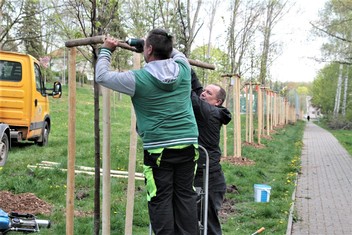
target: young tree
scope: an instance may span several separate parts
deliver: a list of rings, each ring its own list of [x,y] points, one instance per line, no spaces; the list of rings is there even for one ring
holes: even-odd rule
[[[231,9],[231,20],[229,25],[228,34],[228,53],[230,58],[230,62],[228,70],[232,73],[236,73],[242,75],[252,66],[245,68],[244,61],[245,55],[252,53],[251,58],[254,58],[253,52],[255,51],[249,49],[250,47],[254,48],[255,42],[254,38],[259,26],[259,18],[263,9],[262,5],[257,2],[243,2],[239,0],[235,0],[230,7]]]
[[[266,13],[266,17],[265,22],[263,28],[263,35],[264,37],[261,55],[261,61],[260,68],[259,81],[264,85],[266,84],[266,80],[268,72],[268,66],[270,63],[270,51],[274,51],[273,49],[274,45],[271,41],[272,32],[275,26],[278,22],[287,12],[290,8],[288,4],[289,0],[267,0]]]
[[[180,44],[184,46],[183,52],[184,52],[186,56],[189,56],[190,54],[192,44],[200,28],[202,27],[203,23],[200,23],[200,27],[198,24],[198,20],[199,12],[201,8],[202,4],[202,0],[197,0],[196,2],[196,6],[194,11],[192,11],[192,5],[190,0],[187,0],[186,3],[182,2],[180,1],[182,0],[177,0],[177,4],[176,6],[178,17],[181,23],[176,29],[177,35]],[[194,12],[194,15],[192,15],[192,12]]]

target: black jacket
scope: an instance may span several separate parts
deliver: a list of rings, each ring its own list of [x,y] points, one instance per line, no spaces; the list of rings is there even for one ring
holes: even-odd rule
[[[192,73],[193,82],[192,80],[192,103],[194,112],[198,127],[199,135],[198,139],[198,143],[204,147],[207,151],[209,156],[209,167],[210,173],[221,169],[220,160],[221,156],[220,141],[220,133],[222,125],[227,125],[231,120],[231,115],[230,111],[226,108],[221,106],[217,106],[211,105],[204,101],[199,98],[199,94],[201,93],[202,89],[198,80]],[[200,157],[198,161],[198,167],[197,174],[202,174],[205,162],[205,155],[204,151],[200,149]]]

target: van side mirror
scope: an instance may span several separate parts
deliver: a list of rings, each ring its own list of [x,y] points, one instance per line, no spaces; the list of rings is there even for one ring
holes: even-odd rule
[[[62,94],[62,90],[61,83],[57,81],[55,82],[54,83],[52,93],[53,98],[60,98]]]

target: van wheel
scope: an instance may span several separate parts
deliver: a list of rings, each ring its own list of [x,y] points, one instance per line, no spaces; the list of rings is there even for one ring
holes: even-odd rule
[[[48,145],[49,137],[49,133],[50,131],[48,123],[45,120],[44,126],[42,132],[42,134],[41,141],[39,141],[36,143],[40,146],[46,146]]]
[[[1,139],[0,146],[0,166],[4,166],[8,156],[9,146],[9,141],[6,133],[4,133]]]

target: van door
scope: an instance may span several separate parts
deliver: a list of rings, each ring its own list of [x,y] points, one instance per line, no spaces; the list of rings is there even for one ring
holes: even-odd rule
[[[46,124],[45,121],[46,118],[49,113],[48,98],[49,97],[45,94],[44,87],[44,80],[41,73],[40,68],[38,64],[34,63],[35,83],[35,89],[32,89],[32,95],[33,93],[32,102],[32,108],[33,112],[32,115],[32,119],[30,129],[32,131],[32,135],[30,136],[38,136],[38,137],[42,135],[43,126]]]

